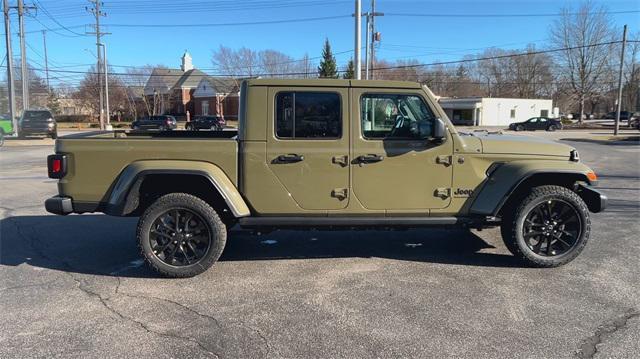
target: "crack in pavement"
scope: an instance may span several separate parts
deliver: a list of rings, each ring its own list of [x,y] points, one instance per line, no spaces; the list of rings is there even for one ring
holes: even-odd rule
[[[593,335],[585,339],[576,354],[576,357],[582,359],[593,358],[598,351],[597,346],[603,342],[604,338],[609,336],[621,329],[627,326],[629,320],[640,316],[640,311],[633,309],[628,311],[623,315],[618,317],[611,321],[607,322],[599,327]]]
[[[154,300],[166,302],[172,304],[201,318],[213,321],[217,327],[222,330],[222,326],[217,318],[199,311],[181,303],[170,299],[138,294],[126,293],[120,290],[120,286],[121,282],[118,276],[118,284],[115,290],[115,293],[128,297],[146,300]],[[233,321],[230,323],[235,323],[256,333],[264,343],[267,349],[264,358],[268,357],[271,350],[271,346],[268,340],[259,329],[253,327],[241,321]]]
[[[219,359],[217,354],[211,351],[202,344],[193,338],[155,331],[146,324],[131,317],[125,315],[108,304],[111,297],[105,298],[100,294],[84,287],[82,281],[69,272],[62,272],[72,279],[76,284],[76,288],[89,296],[98,299],[102,306],[122,320],[130,321],[138,325],[144,330],[149,333],[164,337],[186,340],[195,344],[202,350]],[[8,219],[15,225],[17,235],[28,241],[29,244],[35,254],[48,261],[57,262],[61,264],[70,271],[75,269],[72,265],[66,261],[56,260],[47,255],[36,246],[35,243],[42,243],[31,236],[26,234],[21,227],[12,217]],[[120,286],[120,277],[115,277],[117,280],[116,289],[115,294]]]

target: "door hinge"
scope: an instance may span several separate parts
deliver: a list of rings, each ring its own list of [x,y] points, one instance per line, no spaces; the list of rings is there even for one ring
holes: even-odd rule
[[[434,193],[434,196],[438,197],[442,199],[445,199],[450,197],[450,188],[437,188]]]
[[[452,163],[452,156],[448,155],[438,155],[436,159],[436,163],[441,164],[442,164],[447,167],[451,165]]]
[[[348,190],[345,188],[335,188],[337,189],[333,189],[331,193],[331,196],[336,198],[341,201],[347,198]]]
[[[332,161],[332,163],[340,165],[342,167],[344,167],[348,165],[348,156],[344,155],[342,156],[333,156]]]

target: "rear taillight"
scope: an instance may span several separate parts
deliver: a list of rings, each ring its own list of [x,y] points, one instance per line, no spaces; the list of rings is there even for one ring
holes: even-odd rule
[[[48,174],[49,178],[57,179],[62,178],[66,175],[67,165],[67,156],[62,154],[56,154],[52,155],[49,155],[47,159],[48,170]]]

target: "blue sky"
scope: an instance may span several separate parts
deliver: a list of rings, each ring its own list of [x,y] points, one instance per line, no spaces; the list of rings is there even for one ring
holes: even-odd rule
[[[257,50],[277,49],[299,60],[306,52],[312,57],[319,56],[324,38],[329,38],[335,53],[353,50],[354,21],[352,17],[294,23],[209,27],[170,27],[165,25],[187,24],[249,22],[350,15],[353,11],[353,1],[281,0],[210,1],[202,0],[104,0],[106,31],[113,33],[105,38],[109,51],[109,62],[114,65],[131,65],[160,64],[178,68],[181,54],[186,49],[192,54],[194,65],[202,69],[212,69],[211,54],[220,44],[236,48],[244,46]],[[505,17],[483,18],[455,17],[407,17],[390,15],[376,18],[376,28],[383,34],[377,57],[390,60],[414,58],[422,62],[459,59],[466,54],[474,54],[487,47],[522,48],[531,42],[543,48],[554,17]],[[26,21],[28,50],[28,55],[35,68],[43,63],[43,42],[40,30],[48,27],[56,31],[46,31],[50,67],[65,70],[86,70],[89,64],[95,62],[95,37],[74,35],[71,31],[81,34],[88,30],[94,19],[84,8],[91,5],[85,0],[26,0],[44,7]],[[440,14],[556,14],[564,6],[577,6],[579,1],[423,1],[377,0],[377,10],[385,13]],[[640,13],[611,15],[617,27],[628,23],[631,34],[640,30]],[[616,1],[597,2],[612,11],[640,10],[640,0],[620,0]],[[109,26],[110,25],[153,24],[159,27],[147,28]],[[339,66],[345,64],[353,53],[337,54]],[[69,83],[77,83],[81,75],[67,74]],[[18,54],[18,38],[14,37],[14,54]],[[363,0],[363,12],[369,8],[370,0]],[[17,32],[17,15],[12,22],[13,32]],[[61,29],[62,24],[70,30]]]

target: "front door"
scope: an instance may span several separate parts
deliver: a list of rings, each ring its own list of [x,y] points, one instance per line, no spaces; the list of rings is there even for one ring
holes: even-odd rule
[[[446,208],[450,202],[452,178],[452,164],[453,142],[449,132],[444,142],[435,142],[426,138],[425,134],[431,133],[436,116],[431,104],[420,90],[375,90],[353,89],[352,104],[353,119],[352,124],[352,170],[354,195],[366,209],[393,210],[397,212]]]
[[[348,163],[349,147],[349,101],[347,89],[305,88],[294,88],[289,87],[285,89],[269,88],[269,107],[270,117],[267,138],[267,165],[300,208],[304,210],[330,210],[346,208],[349,199],[349,167]]]

